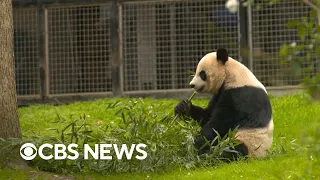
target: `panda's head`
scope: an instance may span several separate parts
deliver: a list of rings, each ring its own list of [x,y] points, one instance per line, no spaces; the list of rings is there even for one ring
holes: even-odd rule
[[[218,49],[217,52],[213,52],[206,55],[202,58],[198,64],[195,75],[190,83],[190,87],[194,89],[196,92],[200,93],[204,93],[215,94],[219,90],[223,83],[226,77],[226,70],[225,65],[229,58],[228,53],[225,49]]]
[[[223,84],[225,89],[229,89],[241,87],[246,86],[261,88],[266,92],[266,90],[262,83],[260,82],[248,68],[241,63],[232,58],[228,56],[228,52],[224,49],[218,49],[217,52],[213,52],[206,55],[201,59],[197,66],[196,73],[190,83],[191,88],[192,88],[199,93],[216,94]]]

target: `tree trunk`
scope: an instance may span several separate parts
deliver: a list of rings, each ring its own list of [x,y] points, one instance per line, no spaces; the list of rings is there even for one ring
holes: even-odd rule
[[[21,137],[20,125],[19,122],[17,108],[16,88],[15,81],[14,63],[13,56],[13,25],[12,8],[12,4],[11,0],[0,0],[0,137],[5,139],[9,137]]]

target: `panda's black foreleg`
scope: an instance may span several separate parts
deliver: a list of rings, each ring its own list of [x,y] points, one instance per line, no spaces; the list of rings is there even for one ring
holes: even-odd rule
[[[183,100],[177,104],[174,110],[176,115],[177,114],[184,116],[190,117],[198,122],[202,128],[203,127],[205,123],[206,124],[209,118],[208,119],[209,113],[208,115],[207,110],[197,106],[194,106],[191,102],[186,100]]]
[[[200,107],[192,105],[191,107],[190,114],[193,119],[198,122],[201,127],[203,127],[209,120],[209,112],[208,114],[207,109],[204,109]]]

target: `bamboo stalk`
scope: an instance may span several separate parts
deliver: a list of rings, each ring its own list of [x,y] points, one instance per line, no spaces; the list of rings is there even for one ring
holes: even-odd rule
[[[189,97],[188,101],[190,102],[196,94],[196,91],[194,91],[192,95]],[[172,124],[175,120],[176,122],[176,120],[179,116],[179,114],[175,115],[175,116],[171,122],[168,124]]]

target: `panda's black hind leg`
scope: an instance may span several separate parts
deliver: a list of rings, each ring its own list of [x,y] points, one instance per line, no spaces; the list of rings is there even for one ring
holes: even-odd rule
[[[224,151],[221,155],[220,160],[226,162],[230,162],[234,161],[239,160],[240,157],[245,159],[246,161],[247,159],[248,153],[248,149],[244,144],[240,144],[236,146],[235,146],[233,150],[237,152]],[[209,147],[207,146],[206,145],[203,149],[199,150],[198,155],[209,154],[211,153],[211,151]]]
[[[235,161],[239,159],[241,157],[245,159],[247,159],[248,153],[248,149],[244,144],[240,144],[234,147],[236,148],[233,150],[237,151],[235,152],[224,151],[222,154],[222,159],[226,161],[226,162]]]

